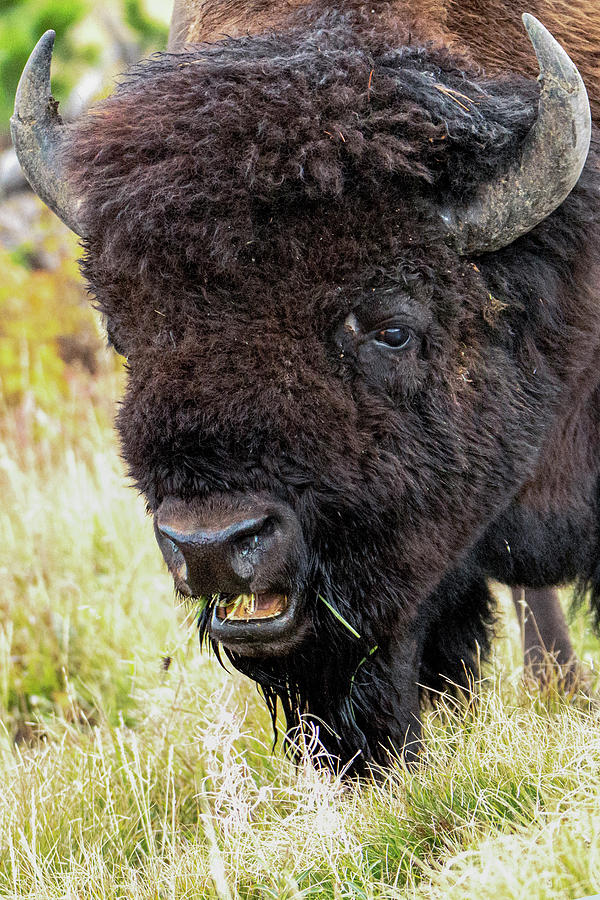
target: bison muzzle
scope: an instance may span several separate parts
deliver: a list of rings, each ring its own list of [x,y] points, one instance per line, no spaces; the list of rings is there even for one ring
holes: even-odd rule
[[[272,498],[256,496],[236,498],[227,496],[217,501],[212,497],[209,507],[168,497],[161,504],[155,518],[155,532],[164,557],[181,592],[190,596],[210,598],[211,618],[207,629],[212,639],[241,654],[253,656],[284,654],[302,641],[306,629],[301,619],[302,584],[307,554],[299,521],[291,507]]]

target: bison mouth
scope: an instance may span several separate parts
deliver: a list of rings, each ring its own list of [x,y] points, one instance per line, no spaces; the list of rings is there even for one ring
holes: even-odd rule
[[[236,596],[219,596],[215,605],[216,617],[223,621],[257,621],[274,618],[282,614],[288,607],[288,598],[285,594],[271,593],[247,593]]]
[[[301,640],[307,630],[299,621],[300,597],[296,594],[274,591],[260,593],[222,594],[213,595],[212,608],[208,630],[210,637],[215,641],[243,655],[278,655],[287,652]]]

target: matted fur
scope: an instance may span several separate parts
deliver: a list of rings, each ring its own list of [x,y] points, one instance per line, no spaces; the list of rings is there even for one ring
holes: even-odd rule
[[[115,344],[129,359],[129,383],[118,421],[125,458],[152,511],[168,494],[217,506],[249,492],[267,492],[293,505],[311,556],[297,576],[311,636],[284,656],[260,661],[229,654],[234,664],[261,683],[272,709],[279,696],[291,727],[305,714],[320,724],[323,743],[345,761],[385,761],[387,751],[418,737],[418,682],[437,689],[449,680],[461,685],[480,648],[485,653],[492,615],[486,575],[514,584],[553,584],[574,578],[598,583],[598,442],[600,311],[596,295],[598,268],[598,174],[596,142],[578,186],[557,212],[516,244],[476,260],[459,258],[442,240],[437,205],[466,199],[482,179],[490,178],[511,163],[535,116],[537,85],[518,77],[488,79],[446,47],[415,44],[409,30],[374,28],[361,12],[327,12],[274,33],[228,40],[175,55],[161,54],[135,69],[116,92],[73,128],[67,163],[90,224],[84,269]],[[406,356],[366,363],[341,325],[351,310],[365,320],[386,303],[407,317],[420,340]],[[329,597],[360,635],[358,640],[330,615],[318,595]]]

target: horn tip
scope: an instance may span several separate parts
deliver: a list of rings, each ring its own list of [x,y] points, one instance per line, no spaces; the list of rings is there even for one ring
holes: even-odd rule
[[[48,96],[50,92],[50,74],[54,43],[56,34],[55,30],[49,29],[41,36],[30,55],[21,75],[17,88],[15,98],[15,116],[19,116],[31,104],[34,94],[40,90],[47,90]]]
[[[541,25],[541,22],[533,15],[529,13],[524,12],[521,17],[523,23],[525,27],[529,30],[530,27],[537,25]]]
[[[548,40],[553,44],[557,43],[552,35],[539,19],[529,13],[523,13],[521,18],[530,40],[535,49],[540,41],[544,39]]]
[[[523,13],[522,19],[539,64],[540,74],[539,80],[550,79],[568,94],[579,94],[582,98],[580,103],[582,120],[590,116],[589,109],[589,103],[585,86],[576,66],[564,48],[544,25],[534,16],[528,13]]]
[[[51,56],[53,49],[56,36],[56,32],[52,29],[48,29],[38,40],[31,54],[31,59],[38,59],[41,57]]]

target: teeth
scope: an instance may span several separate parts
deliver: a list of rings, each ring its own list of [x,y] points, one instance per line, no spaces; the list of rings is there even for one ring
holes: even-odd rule
[[[254,612],[255,606],[255,594],[239,594],[234,600],[227,604],[226,608],[228,609],[226,620],[229,620],[233,618],[248,618]]]
[[[247,594],[243,593],[231,598],[215,596],[218,617],[225,621],[245,619],[247,621],[251,619],[259,620],[276,617],[287,608],[287,597],[281,594],[259,594],[253,593]]]

